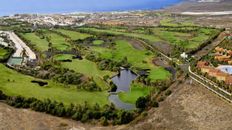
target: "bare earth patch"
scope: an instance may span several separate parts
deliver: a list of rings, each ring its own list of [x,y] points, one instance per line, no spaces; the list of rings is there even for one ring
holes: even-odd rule
[[[217,130],[221,129],[226,130],[232,130],[232,105],[222,100],[218,97],[201,86],[197,85],[190,85],[188,80],[186,82],[180,85],[175,89],[173,94],[164,101],[158,109],[152,110],[149,112],[148,116],[145,120],[141,122],[131,126],[129,130],[146,130],[150,129],[155,130],[176,130],[180,129],[187,130]]]
[[[173,50],[173,46],[168,43],[164,42],[157,42],[151,45],[153,45],[153,46],[162,52],[167,55],[170,55],[171,54]]]
[[[131,39],[130,38],[129,42],[135,49],[140,50],[145,50],[145,48],[141,42],[137,40]]]

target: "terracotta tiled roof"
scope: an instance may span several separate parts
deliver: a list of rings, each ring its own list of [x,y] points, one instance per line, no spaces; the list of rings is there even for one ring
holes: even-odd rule
[[[217,73],[217,76],[226,77],[228,76],[228,74],[220,71],[220,72]]]
[[[228,76],[227,78],[226,76],[226,80],[225,83],[229,85],[231,85],[232,83],[232,76]]]
[[[224,52],[226,50],[220,47],[216,47],[215,50],[218,52]]]
[[[208,62],[204,61],[198,61],[197,66],[197,67],[201,68],[205,66],[208,66],[210,64]]]
[[[231,56],[223,55],[221,56],[215,56],[214,59],[220,61],[229,61]]]
[[[228,50],[227,53],[232,56],[232,50]]]

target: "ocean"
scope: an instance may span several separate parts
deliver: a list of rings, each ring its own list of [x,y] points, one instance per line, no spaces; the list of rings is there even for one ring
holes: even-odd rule
[[[18,13],[60,13],[81,12],[96,12],[115,11],[121,11],[142,10],[154,10],[164,8],[168,6],[176,4],[181,2],[183,0],[1,0],[0,3],[0,14],[1,16],[6,15],[12,15]]]

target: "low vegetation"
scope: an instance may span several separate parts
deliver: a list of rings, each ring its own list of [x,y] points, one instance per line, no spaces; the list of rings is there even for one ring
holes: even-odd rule
[[[3,62],[7,60],[10,56],[13,51],[13,49],[8,48],[4,47],[0,47],[0,62]]]

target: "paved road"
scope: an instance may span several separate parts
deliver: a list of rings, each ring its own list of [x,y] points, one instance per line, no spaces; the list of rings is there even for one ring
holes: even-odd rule
[[[36,55],[23,41],[13,32],[7,32],[7,34],[8,34],[10,38],[13,42],[15,45],[16,51],[13,55],[13,57],[22,57],[22,53],[25,48],[26,54],[30,60],[36,60]]]
[[[205,87],[216,94],[223,98],[229,102],[232,103],[232,100],[226,97],[218,92],[214,90],[210,87],[204,83],[201,82],[204,81],[208,83],[215,88],[219,90],[225,94],[229,95],[230,97],[232,94],[221,88],[217,86],[217,84],[210,80],[204,77],[202,77],[198,75],[191,71],[191,67],[189,66],[188,70],[189,68],[189,73],[190,73],[195,76],[202,80],[203,81],[200,81],[192,76],[189,77],[191,78]]]

